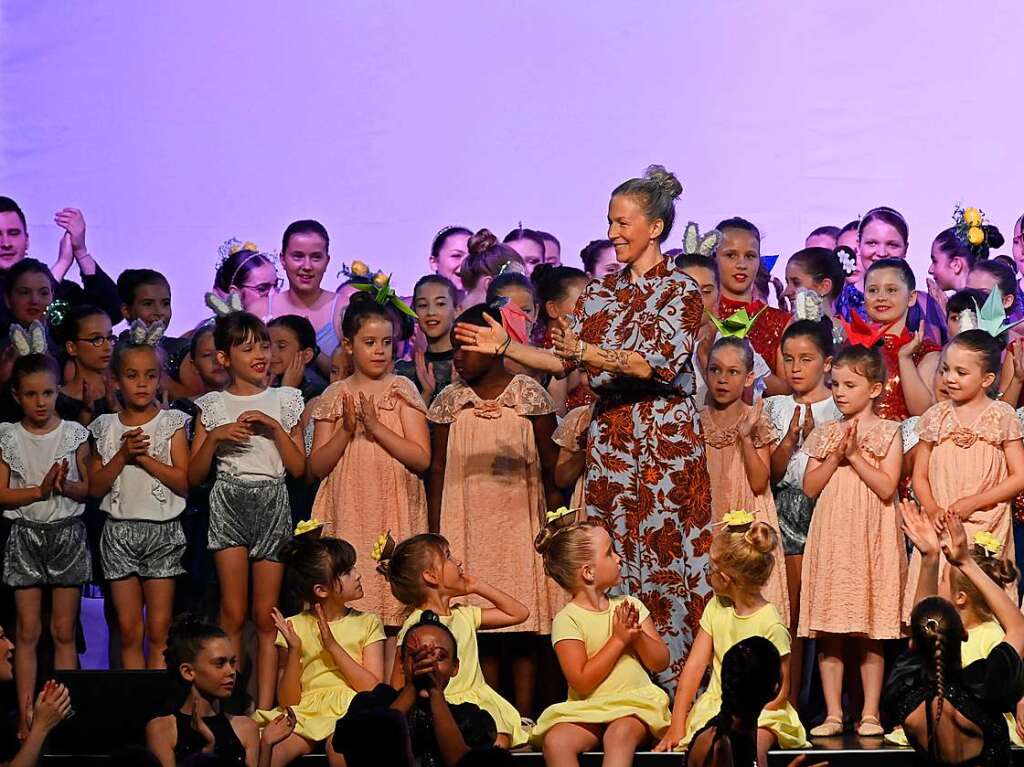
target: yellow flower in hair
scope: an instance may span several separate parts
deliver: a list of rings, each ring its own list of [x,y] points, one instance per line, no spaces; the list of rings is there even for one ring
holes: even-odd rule
[[[372,284],[379,289],[383,289],[387,286],[390,276],[379,270],[372,279]]]
[[[354,260],[350,266],[349,271],[353,276],[367,276],[369,273],[369,267],[363,262],[359,260]]]
[[[732,510],[724,514],[720,523],[728,527],[740,527],[752,524],[755,520],[754,516],[747,511],[742,510]]]
[[[980,227],[983,221],[982,215],[978,208],[968,207],[963,212],[963,220],[968,227]]]
[[[396,544],[392,536],[390,529],[388,531],[379,535],[375,542],[371,553],[371,557],[374,561],[379,562],[383,559],[390,556],[394,551]]]
[[[984,550],[987,555],[999,557],[1002,551],[1002,543],[998,538],[988,531],[980,531],[975,533],[972,540],[974,545]]]
[[[985,231],[979,226],[970,226],[967,233],[967,238],[969,243],[974,246],[979,246],[985,242]]]
[[[548,511],[546,514],[546,523],[550,524],[568,515],[577,513],[578,509],[570,509],[565,506],[562,506],[554,511]]]
[[[293,533],[294,536],[298,536],[303,535],[323,527],[323,521],[312,519],[299,521],[296,526]]]

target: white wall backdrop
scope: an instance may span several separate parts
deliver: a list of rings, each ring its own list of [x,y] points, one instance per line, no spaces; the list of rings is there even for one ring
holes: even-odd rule
[[[709,226],[725,215],[742,214],[762,226],[765,252],[792,253],[816,224],[841,224],[878,203],[898,207],[911,223],[911,259],[923,279],[932,237],[948,223],[954,202],[981,206],[1006,234],[1024,208],[1020,132],[1024,83],[1020,55],[1024,5],[1013,0],[984,4],[871,0],[859,2],[625,2],[609,0],[267,2],[169,2],[0,0],[0,192],[18,199],[30,218],[31,254],[52,261],[59,235],[51,216],[60,206],[82,207],[88,219],[90,249],[112,275],[130,264],[161,268],[173,283],[176,332],[205,315],[200,296],[211,284],[218,243],[233,235],[276,250],[283,227],[293,218],[319,217],[332,233],[333,268],[356,257],[393,271],[404,289],[423,271],[430,238],[445,223],[492,228],[500,237],[519,221],[557,233],[569,263],[583,243],[602,234],[608,192],[616,183],[657,161],[678,173],[686,190],[677,214]]]

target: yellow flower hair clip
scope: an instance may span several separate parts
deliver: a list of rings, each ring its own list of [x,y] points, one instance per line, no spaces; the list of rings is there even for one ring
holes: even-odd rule
[[[583,509],[580,507],[571,509],[561,505],[557,510],[546,512],[545,524],[557,527],[565,527],[578,521],[578,513]]]
[[[396,543],[389,530],[379,535],[374,544],[371,554],[371,559],[379,563],[383,560],[390,558],[396,548]]]
[[[723,516],[719,524],[732,529],[736,529],[751,526],[755,520],[754,516],[750,512],[740,509],[726,512]]]
[[[310,519],[298,522],[292,534],[296,537],[303,535],[316,534],[312,537],[319,537],[322,533],[324,522],[320,520]]]
[[[997,557],[1001,554],[1003,546],[1000,540],[990,532],[986,531],[979,531],[973,535],[972,541],[975,547],[981,550],[986,557]]]

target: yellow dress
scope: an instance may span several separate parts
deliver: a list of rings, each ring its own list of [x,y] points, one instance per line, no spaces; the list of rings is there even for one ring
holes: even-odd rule
[[[300,683],[301,689],[300,703],[292,708],[296,718],[295,733],[310,741],[323,741],[334,732],[337,720],[344,715],[356,694],[339,671],[330,654],[324,649],[316,617],[312,613],[304,612],[288,618],[302,642]],[[344,650],[357,662],[362,663],[364,649],[371,644],[386,640],[381,618],[373,613],[366,613],[350,608],[349,614],[330,622],[331,632]],[[255,711],[251,716],[262,728],[284,711],[280,708]],[[283,634],[277,633],[276,646],[288,648]]]
[[[582,696],[570,687],[568,700],[548,707],[541,715],[531,735],[531,741],[535,747],[541,748],[544,734],[555,725],[563,722],[574,723],[603,724],[632,715],[646,724],[653,738],[662,737],[670,723],[669,701],[667,693],[652,682],[647,671],[635,654],[631,651],[622,654],[609,674],[589,696]],[[570,602],[554,617],[551,637],[553,645],[564,640],[578,640],[584,642],[588,658],[593,656],[602,649],[611,637],[614,611],[621,602],[627,600],[638,610],[641,623],[649,617],[649,611],[640,600],[628,596],[610,597],[608,608],[600,612],[591,611]]]
[[[460,668],[455,677],[451,679],[445,691],[445,699],[453,705],[467,702],[475,704],[492,716],[498,733],[508,735],[511,741],[511,747],[521,746],[527,742],[527,735],[522,726],[520,715],[513,705],[504,699],[485,682],[480,665],[476,633],[481,624],[482,611],[480,607],[460,604],[451,606],[450,615],[439,615],[440,621],[451,630],[456,639]],[[400,645],[408,629],[418,623],[423,610],[417,608],[409,616],[397,636]]]
[[[990,620],[975,626],[968,630],[968,638],[961,646],[961,664],[964,669],[974,662],[988,657],[992,650],[1003,641],[1005,634],[1000,624],[994,620]],[[1014,713],[1005,713],[1005,717],[1010,738],[1014,746],[1023,747],[1024,743],[1017,732],[1015,717]],[[910,747],[902,727],[898,727],[884,737],[887,742],[907,747]]]
[[[713,640],[713,669],[710,683],[704,693],[698,697],[687,718],[686,734],[680,746],[687,746],[693,737],[719,712],[721,705],[721,666],[724,655],[731,647],[744,639],[755,636],[763,637],[772,642],[784,659],[790,652],[791,638],[775,607],[770,603],[748,616],[738,616],[733,607],[725,604],[717,595],[709,601],[700,620],[700,626]],[[758,727],[769,729],[776,735],[780,749],[792,749],[808,747],[805,729],[792,705],[787,701],[782,709],[763,710],[758,719]]]

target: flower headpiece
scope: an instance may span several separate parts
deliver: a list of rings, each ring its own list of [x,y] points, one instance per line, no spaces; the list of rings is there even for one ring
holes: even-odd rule
[[[61,325],[71,305],[67,300],[61,299],[55,299],[48,306],[45,313],[49,324],[54,327]]]
[[[215,293],[211,292],[205,293],[205,303],[219,318],[237,312],[244,311],[240,294],[236,291],[232,290],[228,295],[226,299],[222,298]]]
[[[752,328],[756,320],[766,307],[763,307],[751,316],[744,307],[735,312],[725,319],[721,319],[710,312],[705,311],[716,327],[721,335],[725,337],[734,337],[740,339],[745,339]]]
[[[295,537],[306,535],[312,538],[318,538],[322,535],[324,522],[320,520],[312,519],[298,521],[293,533]]]
[[[794,300],[794,315],[799,320],[808,320],[816,322],[820,320],[822,316],[822,311],[823,297],[816,292],[807,288],[797,288]]]
[[[997,557],[1001,554],[1003,546],[1000,540],[990,532],[986,531],[979,531],[973,535],[972,541],[977,551],[982,552],[985,557]]]
[[[846,333],[847,342],[851,345],[860,345],[870,349],[874,347],[878,342],[895,323],[891,322],[885,325],[876,327],[862,318],[857,312],[852,312],[850,321],[837,318],[842,325]]]
[[[854,274],[857,269],[857,259],[856,254],[853,249],[848,246],[842,245],[835,248],[833,252],[837,259],[845,275],[848,277]]]
[[[969,246],[973,249],[984,245],[988,236],[985,227],[985,217],[982,210],[972,207],[964,208],[958,204],[955,208],[953,213],[954,231],[958,239],[964,244]]]
[[[17,323],[12,323],[9,333],[11,343],[19,357],[31,354],[44,354],[47,350],[46,332],[42,323],[37,320],[31,323],[27,330]]]
[[[361,281],[352,283],[354,289],[371,293],[378,304],[383,306],[389,303],[403,313],[413,318],[417,316],[414,310],[400,298],[390,285],[391,275],[378,270],[370,278],[370,269],[363,261],[355,260],[350,266],[343,264],[338,276],[353,277]],[[360,280],[369,279],[368,284]]]
[[[165,329],[162,321],[156,321],[151,324],[147,324],[142,320],[138,318],[131,323],[129,330],[129,337],[130,343],[134,345],[146,345],[155,347],[164,334]]]
[[[220,258],[218,265],[218,271],[230,257],[242,251],[248,251],[249,255],[238,262],[226,284],[230,286],[234,284],[235,279],[243,267],[252,260],[261,257],[273,264],[273,260],[267,254],[262,252],[256,244],[250,241],[243,242],[233,237],[220,245],[218,251]]]
[[[1022,323],[1024,319],[1013,322],[1007,322],[1005,310],[1002,293],[998,285],[994,285],[980,310],[975,303],[977,313],[977,328],[983,330],[992,336],[997,337]],[[961,333],[965,330],[963,323],[965,313],[961,313]]]
[[[754,516],[746,510],[739,509],[729,511],[724,514],[719,524],[724,526],[732,530],[738,531],[751,526],[755,520]]]
[[[712,229],[701,236],[698,224],[691,221],[686,224],[683,240],[683,254],[688,255],[698,255],[709,258],[721,240],[721,233],[716,229]]]
[[[546,525],[556,527],[566,527],[578,521],[582,507],[572,508],[568,508],[564,505],[553,511],[546,512]]]

